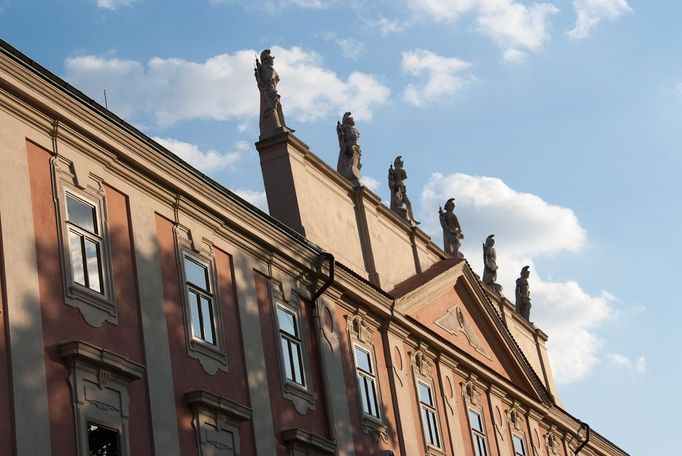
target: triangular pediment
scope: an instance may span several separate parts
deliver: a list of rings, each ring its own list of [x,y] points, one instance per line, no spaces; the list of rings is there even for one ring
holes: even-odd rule
[[[541,400],[548,399],[549,395],[511,335],[486,293],[478,277],[472,270],[466,261],[449,259],[437,263],[428,270],[409,279],[398,285],[390,293],[395,299],[395,309],[409,318],[415,320],[439,337],[447,340],[459,350],[502,377],[519,386],[527,392],[535,395]]]

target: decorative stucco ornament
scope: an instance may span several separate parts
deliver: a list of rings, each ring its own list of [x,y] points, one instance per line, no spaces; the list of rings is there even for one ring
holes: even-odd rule
[[[520,314],[524,319],[529,320],[531,305],[529,286],[528,278],[530,274],[529,270],[529,266],[524,266],[521,271],[520,276],[516,281],[516,312]]]
[[[361,149],[358,141],[361,135],[356,128],[354,120],[350,112],[346,112],[343,116],[342,121],[337,122],[337,134],[340,148],[337,166],[337,171],[351,182],[355,187],[360,186],[361,154]]]
[[[454,198],[449,198],[445,204],[445,212],[441,206],[439,209],[439,219],[443,230],[444,250],[446,253],[456,258],[463,258],[463,254],[459,252],[459,247],[462,245],[460,240],[464,238],[458,219],[454,213],[455,204],[454,202]]]
[[[496,252],[494,246],[495,245],[494,234],[488,236],[483,244],[483,250],[484,270],[482,280],[485,284],[492,288],[497,294],[500,294],[502,290],[502,286],[496,283],[497,275]]]
[[[394,212],[407,221],[412,225],[420,224],[414,218],[411,203],[407,195],[406,186],[404,182],[407,178],[407,174],[404,168],[404,163],[401,156],[397,156],[394,161],[393,165],[390,166],[388,172],[388,183],[391,194],[390,208]]]
[[[277,85],[279,82],[279,77],[274,67],[274,57],[269,49],[264,49],[260,56],[260,61],[257,57],[254,70],[255,76],[260,93],[260,117],[259,121],[260,133],[260,140],[285,131],[294,131],[286,127],[279,95],[277,91]]]

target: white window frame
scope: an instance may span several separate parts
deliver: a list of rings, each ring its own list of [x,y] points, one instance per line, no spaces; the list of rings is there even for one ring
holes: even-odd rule
[[[378,383],[378,378],[376,370],[376,362],[374,356],[373,350],[365,347],[357,343],[353,343],[353,355],[356,371],[356,376],[358,383],[358,387],[360,398],[360,408],[364,417],[382,422],[382,407]],[[364,404],[370,400],[365,393],[367,383],[371,384],[374,396],[374,406],[376,410],[376,415],[365,409]],[[368,372],[359,366],[357,355],[358,350],[365,353],[368,358],[370,371]],[[365,380],[361,383],[361,378]]]
[[[82,171],[79,179],[77,179],[74,163],[62,156],[53,157],[52,164],[53,194],[56,204],[57,229],[60,240],[59,245],[62,268],[62,280],[65,303],[78,309],[85,320],[90,326],[99,327],[105,322],[118,325],[118,315],[114,295],[112,266],[106,197],[102,181],[91,174]],[[69,234],[71,230],[94,241],[99,245],[101,291],[96,291],[76,282],[74,268],[72,261]],[[97,233],[90,232],[69,221],[67,206],[67,194],[94,207]]]
[[[229,372],[224,331],[222,321],[222,307],[218,290],[218,283],[214,256],[212,250],[208,249],[197,252],[192,250],[189,246],[189,242],[184,242],[182,236],[178,236],[176,228],[176,236],[180,240],[178,247],[178,264],[180,275],[187,350],[189,356],[198,360],[203,368],[208,374],[213,375],[219,370]],[[213,322],[213,332],[214,344],[194,335],[192,317],[192,304],[188,296],[190,292],[209,298],[212,310]],[[184,262],[189,260],[206,269],[208,290],[201,289],[195,284],[189,284]]]
[[[487,456],[490,454],[488,448],[487,437],[485,433],[485,424],[482,412],[471,407],[467,407],[467,420],[468,420],[471,433],[474,456]],[[481,431],[474,429],[471,419],[471,414],[475,414],[478,418],[481,427]],[[480,451],[481,446],[478,444],[481,440],[483,443],[482,448],[483,452]]]
[[[512,434],[512,452],[513,450],[515,456],[527,456],[527,446],[525,442],[525,440],[521,434],[514,432]],[[521,443],[523,451],[523,453],[519,453],[516,451],[515,440],[518,439]]]
[[[270,281],[271,315],[277,349],[279,354],[278,359],[283,396],[293,404],[298,413],[305,414],[307,410],[315,410],[316,408],[313,392],[312,378],[310,370],[310,361],[308,357],[309,348],[301,315],[301,300],[297,291],[292,289],[289,295],[289,300],[285,298],[284,288],[281,282],[271,277]],[[287,378],[285,363],[285,355],[281,344],[282,332],[280,326],[277,309],[281,309],[295,316],[298,334],[298,343],[300,343],[300,351],[301,373],[305,383],[301,384]]]
[[[442,451],[443,445],[442,434],[439,423],[439,417],[436,398],[434,392],[433,383],[422,380],[417,380],[417,399],[419,406],[419,412],[422,425],[422,430],[425,442],[428,447]],[[422,400],[420,386],[427,387],[431,401],[431,405]],[[432,431],[435,432],[436,443],[432,443]],[[427,415],[432,417],[433,423],[427,417]],[[431,428],[431,424],[433,424],[433,429]]]
[[[307,390],[309,380],[306,372],[303,351],[303,344],[302,331],[299,314],[281,304],[277,304],[275,308],[275,317],[277,321],[278,333],[278,344],[280,348],[282,365],[284,368],[283,374],[286,382],[290,383],[295,386]],[[280,311],[293,317],[293,328],[294,334],[282,328],[280,317]],[[297,352],[295,355],[290,347],[295,346]],[[287,348],[286,352],[283,346],[283,342],[286,342]],[[300,376],[300,382],[296,379]],[[291,374],[291,379],[289,373]]]

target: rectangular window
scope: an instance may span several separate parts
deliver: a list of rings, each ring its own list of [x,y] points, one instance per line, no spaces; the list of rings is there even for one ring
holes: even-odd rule
[[[355,346],[355,355],[356,371],[360,393],[363,413],[372,416],[376,418],[380,418],[378,403],[376,384],[376,374],[375,374],[370,353],[362,348]]]
[[[421,382],[418,382],[418,387],[421,416],[426,440],[427,444],[439,448],[441,447],[437,423],[437,415],[431,387]]]
[[[282,355],[282,359],[287,380],[305,387],[304,369],[301,349],[302,345],[302,341],[296,315],[293,313],[278,306],[276,309]]]
[[[184,258],[184,268],[191,325],[192,335],[195,339],[199,339],[216,346],[215,333],[215,319],[213,305],[213,297],[209,277],[209,272],[208,267],[186,256]]]
[[[101,247],[103,240],[100,233],[96,206],[66,192],[66,214],[68,235],[69,253],[73,279],[75,283],[98,293],[104,294],[102,259]]]
[[[473,410],[469,409],[468,414],[471,428],[474,451],[475,456],[488,456],[486,440],[481,415]]]
[[[523,440],[519,435],[513,434],[513,443],[515,456],[526,456],[525,448]]]
[[[118,431],[89,422],[87,426],[88,450],[88,456],[120,456],[119,443],[119,435]]]

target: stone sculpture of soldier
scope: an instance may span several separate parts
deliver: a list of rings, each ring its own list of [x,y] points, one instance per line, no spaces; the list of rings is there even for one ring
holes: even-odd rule
[[[260,61],[256,57],[255,76],[260,93],[260,117],[259,121],[260,133],[260,138],[262,139],[284,131],[293,131],[286,127],[279,95],[277,91],[277,85],[279,82],[279,77],[274,67],[274,57],[269,49],[264,49],[260,56]]]
[[[414,218],[411,203],[407,195],[406,186],[404,182],[408,178],[404,167],[404,163],[401,156],[397,156],[394,161],[393,165],[390,166],[388,172],[388,183],[391,194],[390,209],[407,221],[412,225],[420,224]]]
[[[461,245],[461,240],[464,237],[458,220],[454,212],[455,205],[454,198],[449,198],[445,204],[445,212],[441,206],[439,209],[439,215],[440,223],[443,229],[444,249],[446,253],[456,258],[463,258],[463,255],[459,252],[459,248]]]
[[[498,295],[502,290],[502,286],[496,283],[497,275],[496,251],[494,247],[495,242],[494,237],[494,233],[488,236],[483,244],[483,252],[484,268],[482,281],[493,289]]]
[[[529,286],[528,278],[530,274],[529,270],[529,266],[524,266],[521,271],[520,276],[516,281],[516,301],[515,305],[517,313],[521,315],[524,319],[529,320],[531,305]]]
[[[342,121],[337,123],[337,134],[340,148],[337,169],[338,172],[349,180],[355,186],[360,186],[361,156],[361,150],[358,142],[360,134],[356,128],[354,120],[350,112],[346,112],[343,116]]]

